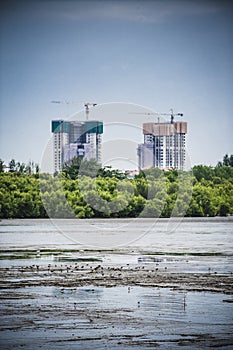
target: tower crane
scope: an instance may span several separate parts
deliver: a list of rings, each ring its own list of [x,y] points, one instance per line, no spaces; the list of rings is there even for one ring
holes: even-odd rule
[[[84,104],[86,116],[86,120],[88,120],[89,119],[90,107],[94,107],[98,104],[97,103],[93,103],[88,102],[84,103]],[[62,104],[80,104],[80,102],[76,101],[68,101],[64,100],[66,101],[53,100],[52,102],[51,100],[51,103]]]
[[[86,113],[86,120],[90,119],[89,118],[89,107],[92,106],[94,107],[98,104],[96,103],[90,103],[88,102],[84,104]]]
[[[134,114],[141,114],[151,116],[149,115],[164,116],[170,116],[171,120],[171,124],[175,123],[174,122],[174,117],[177,116],[181,116],[182,118],[183,114],[184,113],[178,113],[174,114],[173,109],[170,109],[170,113],[160,113],[156,112],[142,113],[141,112],[137,113],[131,113]]]

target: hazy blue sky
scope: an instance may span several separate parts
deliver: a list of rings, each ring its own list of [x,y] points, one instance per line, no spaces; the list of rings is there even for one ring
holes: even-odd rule
[[[0,157],[7,162],[12,158],[26,163],[29,159],[39,162],[46,144],[50,137],[50,123],[52,119],[65,118],[71,113],[82,109],[82,103],[86,101],[101,103],[116,102],[135,103],[165,113],[172,107],[175,111],[184,113],[184,118],[188,123],[188,150],[192,164],[202,163],[215,165],[225,153],[233,153],[233,143],[232,139],[233,121],[233,6],[231,1],[67,1],[6,1],[1,1],[0,9],[1,17],[1,46],[0,67],[1,71],[0,128]],[[51,105],[50,100],[80,101],[78,105]],[[134,115],[129,115],[128,122],[133,122]]]

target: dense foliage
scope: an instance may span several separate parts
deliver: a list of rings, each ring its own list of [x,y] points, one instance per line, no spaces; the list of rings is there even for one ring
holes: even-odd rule
[[[226,157],[215,167],[200,165],[194,167],[191,173],[174,170],[164,171],[154,168],[142,171],[131,180],[125,174],[107,167],[102,169],[93,161],[82,161],[75,159],[69,164],[65,165],[62,173],[54,176],[47,174],[40,174],[37,167],[24,166],[11,160],[9,172],[4,172],[3,164],[0,160],[0,218],[18,218],[71,217],[85,218],[98,217],[134,217],[138,216],[147,217],[196,216],[224,216],[233,214],[233,169],[232,156]]]
[[[44,208],[43,203],[41,199],[39,186],[39,182],[38,178],[33,175],[25,175],[15,172],[10,172],[6,173],[0,172],[0,218],[35,218],[46,217],[46,212]]]

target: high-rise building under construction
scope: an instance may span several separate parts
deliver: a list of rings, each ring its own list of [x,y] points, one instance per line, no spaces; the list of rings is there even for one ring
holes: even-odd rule
[[[101,163],[102,155],[101,153],[102,149],[101,143],[103,130],[103,122],[94,120],[82,121],[74,121],[52,120],[53,146],[53,154],[54,172],[60,172],[64,163],[69,162],[72,158],[77,157],[81,157],[89,160],[94,159],[99,163]]]
[[[144,143],[138,146],[138,151],[139,169],[144,169],[153,167],[157,167],[161,169],[169,169],[173,168],[181,170],[185,169],[185,138],[187,131],[187,122],[169,122],[161,123],[144,123],[143,125]]]

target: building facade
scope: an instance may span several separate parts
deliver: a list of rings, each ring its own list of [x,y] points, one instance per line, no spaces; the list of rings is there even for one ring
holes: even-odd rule
[[[63,164],[69,162],[73,158],[78,156],[89,160],[94,159],[99,163],[101,163],[102,157],[102,144],[103,122],[99,121],[92,120],[84,121],[74,121],[52,120],[53,146],[53,152],[54,172],[61,172]]]
[[[153,167],[157,167],[161,169],[169,169],[173,168],[181,170],[185,169],[185,140],[187,132],[187,122],[176,122],[172,123],[144,123],[143,125],[144,143],[138,146],[138,153],[139,169],[144,169]]]

